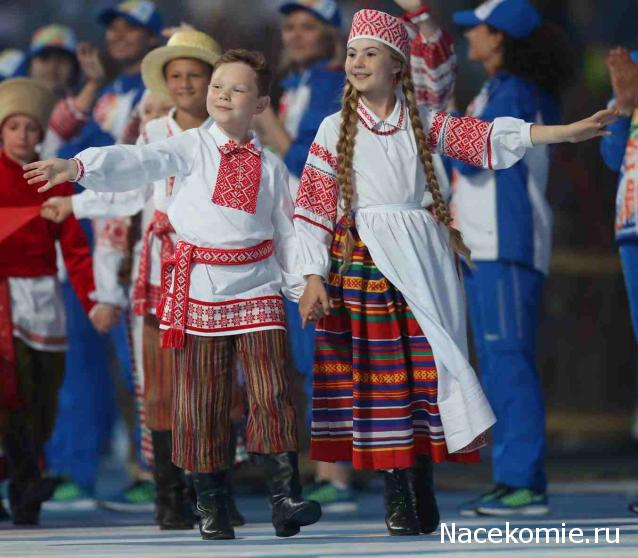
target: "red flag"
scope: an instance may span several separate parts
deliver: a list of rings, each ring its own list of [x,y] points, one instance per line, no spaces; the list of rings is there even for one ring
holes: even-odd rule
[[[40,206],[29,206],[27,207],[0,207],[0,243],[30,221],[40,215]]]

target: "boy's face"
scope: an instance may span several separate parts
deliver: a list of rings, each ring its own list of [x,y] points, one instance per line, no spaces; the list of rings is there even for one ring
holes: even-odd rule
[[[74,65],[70,55],[62,52],[50,51],[45,51],[40,55],[33,56],[29,68],[29,76],[42,84],[55,94],[63,93],[71,84],[74,71]]]
[[[119,63],[124,64],[132,64],[140,61],[149,50],[156,45],[157,39],[145,28],[131,24],[125,19],[121,17],[116,17],[109,25],[106,32],[106,43],[109,56]]]
[[[142,126],[151,120],[158,118],[167,114],[173,106],[166,103],[161,99],[156,97],[151,93],[147,93],[140,109],[140,120]]]
[[[249,66],[241,62],[224,63],[216,69],[212,75],[207,98],[207,110],[216,122],[229,132],[243,135],[247,131],[254,116],[263,112],[269,105],[270,97],[259,95],[256,72]]]
[[[164,72],[168,90],[178,109],[191,113],[200,112],[205,109],[209,83],[211,78],[211,67],[196,59],[183,58],[170,61],[165,67]]]
[[[33,160],[36,154],[35,149],[36,145],[40,142],[42,135],[40,127],[36,120],[31,116],[16,114],[8,117],[4,122],[1,129],[2,147],[5,152],[11,159],[21,162],[29,162]]]

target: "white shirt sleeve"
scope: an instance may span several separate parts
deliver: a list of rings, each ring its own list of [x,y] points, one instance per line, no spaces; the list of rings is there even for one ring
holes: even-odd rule
[[[511,167],[523,158],[527,150],[533,147],[531,140],[531,124],[519,119],[508,117],[498,117],[492,123],[471,117],[456,117],[444,112],[434,112],[424,108],[419,108],[427,139],[428,145],[431,150],[481,168],[493,170]]]
[[[182,177],[190,174],[196,154],[201,151],[197,148],[201,131],[197,129],[184,132],[170,138],[145,145],[119,145],[97,148],[89,148],[75,156],[81,163],[82,173],[78,181],[83,187],[100,192],[123,192],[132,190],[172,176]]]
[[[71,196],[74,216],[79,219],[83,218],[118,217],[126,217],[134,215],[143,209],[147,201],[152,195],[152,186],[147,185],[144,189],[116,193],[108,192],[98,192],[91,190],[85,190],[77,194]]]
[[[274,240],[275,256],[280,266],[282,275],[282,290],[285,297],[297,303],[303,293],[305,286],[305,281],[301,273],[299,254],[299,245],[292,219],[294,207],[288,186],[288,172],[283,164],[277,164],[274,172],[275,180],[274,189],[275,193],[272,219],[274,230]]]
[[[329,251],[336,224],[339,189],[336,175],[337,163],[336,147],[338,133],[326,118],[322,123],[310,148],[309,155],[303,171],[295,204],[294,221],[300,247],[300,254],[303,276],[318,275],[327,280],[330,264]]]

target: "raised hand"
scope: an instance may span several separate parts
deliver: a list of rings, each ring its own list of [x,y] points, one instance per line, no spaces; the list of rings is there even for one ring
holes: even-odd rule
[[[407,12],[415,12],[421,9],[426,3],[421,0],[394,0],[397,5]]]
[[[331,306],[329,298],[321,277],[314,275],[308,276],[306,287],[302,296],[299,302],[299,309],[302,320],[302,326],[316,321],[325,315],[329,315]]]
[[[23,176],[28,182],[31,185],[43,182],[46,184],[38,188],[38,192],[45,192],[57,185],[75,180],[78,173],[77,163],[73,160],[68,160],[55,158],[46,160],[38,161],[24,165],[22,170],[26,171]]]
[[[87,42],[82,42],[78,44],[76,51],[77,58],[82,72],[88,81],[92,81],[98,83],[103,83],[106,77],[106,73],[100,58],[98,49]]]
[[[71,196],[64,196],[62,197],[54,197],[50,198],[44,202],[41,208],[41,215],[42,217],[55,223],[60,223],[67,219],[73,212],[72,200]]]
[[[607,64],[609,71],[616,104],[619,111],[625,114],[631,114],[638,104],[638,64],[634,63],[631,58],[628,50],[623,48],[617,48],[610,51],[607,60]]]

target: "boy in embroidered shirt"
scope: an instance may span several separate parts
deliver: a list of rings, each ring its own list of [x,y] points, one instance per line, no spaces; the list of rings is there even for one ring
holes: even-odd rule
[[[243,366],[250,409],[247,428],[247,450],[263,454],[272,501],[272,521],[278,536],[287,537],[298,533],[301,526],[315,523],[322,513],[319,504],[302,500],[297,461],[296,425],[285,364],[285,326],[281,292],[296,300],[303,289],[303,279],[296,274],[297,250],[286,170],[276,157],[264,151],[249,132],[250,120],[268,106],[271,74],[261,54],[235,49],[220,57],[211,79],[207,107],[215,122],[209,129],[197,128],[145,146],[117,146],[86,150],[70,161],[55,159],[24,167],[32,184],[46,179],[45,190],[70,177],[96,191],[131,188],[175,175],[175,192],[167,214],[177,233],[176,253],[163,270],[163,297],[157,312],[164,334],[164,346],[179,348],[173,390],[173,462],[182,468],[194,471],[202,538],[209,539],[235,538],[228,514],[226,481],[230,460],[228,440],[231,370],[235,354]]]

